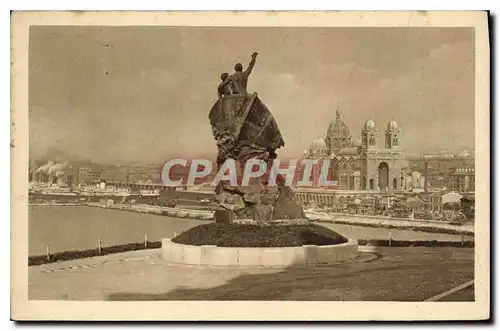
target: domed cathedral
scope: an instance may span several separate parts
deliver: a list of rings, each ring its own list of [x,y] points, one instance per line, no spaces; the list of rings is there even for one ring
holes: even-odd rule
[[[400,129],[395,121],[390,121],[385,131],[385,139],[379,142],[379,132],[373,120],[367,120],[361,131],[361,138],[353,142],[350,128],[343,122],[341,112],[337,109],[335,122],[330,124],[324,141],[320,138],[316,139],[307,152],[308,158],[331,158],[331,179],[338,182],[337,189],[346,190],[403,190],[406,176],[405,172],[408,165],[400,145]]]

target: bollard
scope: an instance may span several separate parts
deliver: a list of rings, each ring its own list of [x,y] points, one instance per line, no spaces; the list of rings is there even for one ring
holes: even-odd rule
[[[144,234],[144,247],[147,248],[148,239],[147,234]]]
[[[392,245],[392,234],[390,230],[389,232],[389,241],[388,239],[389,247],[393,246]]]
[[[98,237],[97,241],[98,249],[98,253],[100,254],[102,249],[101,245],[101,241]]]
[[[464,234],[462,234],[461,239],[461,246],[464,246]]]
[[[47,261],[50,261],[50,245],[47,245],[46,249],[46,253]]]

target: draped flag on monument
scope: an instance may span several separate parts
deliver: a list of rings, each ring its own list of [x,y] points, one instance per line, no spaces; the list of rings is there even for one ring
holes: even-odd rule
[[[240,160],[246,160],[252,158],[258,158],[267,152],[272,153],[277,149],[284,146],[284,142],[276,122],[270,111],[258,97],[257,93],[244,95],[231,95],[220,99],[213,106],[209,116],[210,122],[214,130],[214,134],[219,142],[218,145],[231,145],[234,149],[235,153],[232,157],[236,157]],[[226,143],[220,141],[220,136],[227,136],[223,139]],[[228,142],[228,135],[232,136],[232,141]],[[226,150],[232,148],[227,146]]]

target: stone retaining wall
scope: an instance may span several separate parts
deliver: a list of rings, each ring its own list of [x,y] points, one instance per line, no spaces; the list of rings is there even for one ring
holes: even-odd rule
[[[199,246],[178,244],[171,241],[171,239],[162,239],[162,257],[169,262],[176,263],[194,265],[221,266],[283,266],[338,262],[355,258],[358,253],[358,246],[356,241],[350,240],[345,244],[323,246],[309,245],[298,247],[276,247],[254,248],[226,247],[220,247],[208,245]]]

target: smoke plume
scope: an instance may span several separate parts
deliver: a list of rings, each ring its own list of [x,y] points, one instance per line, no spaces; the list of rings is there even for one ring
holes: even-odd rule
[[[53,161],[48,161],[48,163],[40,167],[36,170],[36,174],[41,172],[45,174],[57,177],[64,175],[64,170],[68,167],[68,163],[56,163]]]

